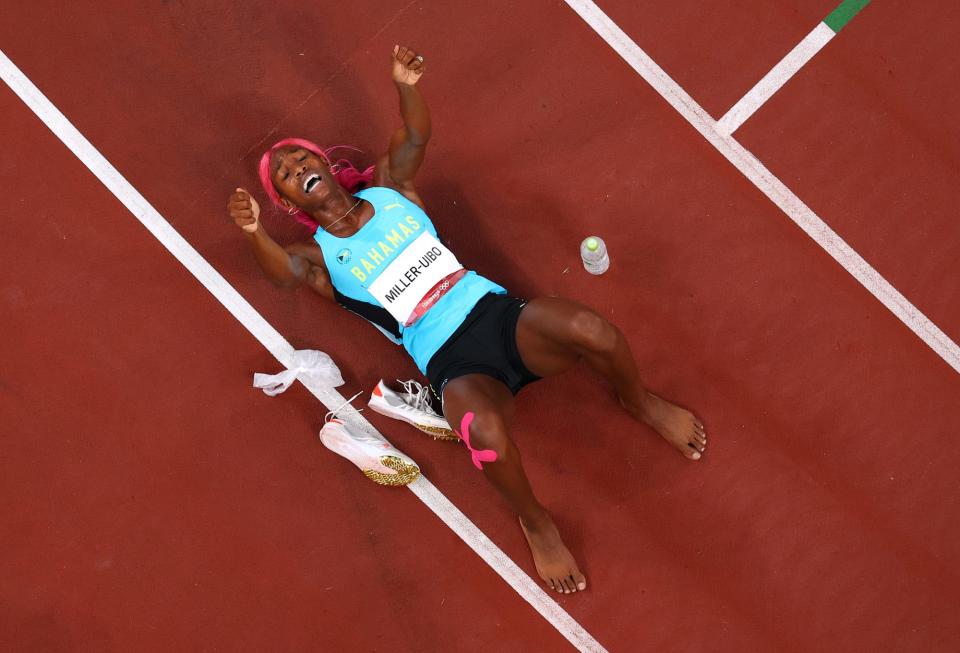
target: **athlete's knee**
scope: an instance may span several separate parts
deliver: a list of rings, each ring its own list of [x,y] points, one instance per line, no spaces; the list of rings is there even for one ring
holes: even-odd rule
[[[473,418],[468,427],[469,447],[473,450],[488,450],[497,455],[496,460],[501,461],[511,455],[511,445],[505,421],[500,414],[494,411],[486,411],[482,410],[473,414]],[[465,435],[461,431],[461,436]]]
[[[603,317],[588,309],[582,309],[575,314],[571,320],[570,328],[573,340],[577,345],[590,352],[597,353],[612,353],[616,348],[620,333],[618,329]]]

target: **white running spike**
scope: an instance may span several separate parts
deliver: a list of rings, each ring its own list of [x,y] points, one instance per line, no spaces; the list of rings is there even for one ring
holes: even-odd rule
[[[385,416],[403,421],[430,435],[435,439],[458,440],[459,436],[451,429],[447,421],[433,410],[429,401],[429,389],[414,381],[402,382],[407,392],[401,394],[393,391],[380,380],[372,392],[368,405],[373,410]]]
[[[319,436],[323,444],[332,451],[346,458],[361,470],[368,478],[381,485],[396,486],[407,485],[418,477],[420,473],[419,467],[411,458],[397,449],[383,437],[364,432],[358,433],[350,431],[344,423],[335,418],[327,422],[320,431]]]

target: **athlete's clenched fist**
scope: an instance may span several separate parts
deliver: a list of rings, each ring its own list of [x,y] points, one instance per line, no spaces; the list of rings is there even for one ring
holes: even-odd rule
[[[227,206],[229,214],[236,224],[249,233],[255,232],[258,228],[258,221],[260,210],[258,203],[248,192],[241,188],[237,188],[235,192],[231,195]]]
[[[425,70],[424,57],[418,54],[411,48],[404,46],[395,45],[393,50],[392,61],[392,74],[394,82],[411,86],[417,83]]]

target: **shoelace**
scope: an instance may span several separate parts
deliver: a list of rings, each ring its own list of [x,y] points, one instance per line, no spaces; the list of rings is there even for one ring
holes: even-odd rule
[[[415,380],[402,381],[398,379],[397,381],[402,385],[409,399],[408,403],[418,410],[425,410],[434,413],[432,406],[429,388],[424,386]]]
[[[363,409],[357,409],[351,405],[352,401],[361,395],[363,391],[357,393],[352,397],[341,404],[341,405],[327,413],[324,418],[324,424],[328,423],[332,418],[338,417],[338,413],[347,406],[350,405],[357,413],[362,412]]]

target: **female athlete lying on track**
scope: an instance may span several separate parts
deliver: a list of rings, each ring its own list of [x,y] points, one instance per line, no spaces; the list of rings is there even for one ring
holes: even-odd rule
[[[260,175],[268,196],[286,212],[316,229],[313,240],[283,248],[259,225],[259,207],[250,194],[240,188],[230,197],[228,209],[236,224],[242,228],[265,275],[282,288],[305,284],[324,297],[364,317],[404,346],[441,400],[441,410],[451,425],[459,426],[477,466],[516,511],[532,552],[538,573],[553,590],[569,592],[586,589],[586,580],[562,540],[552,519],[534,495],[509,430],[516,393],[529,382],[567,371],[581,359],[609,381],[627,413],[655,430],[690,460],[699,460],[707,443],[703,426],[693,414],[646,391],[622,332],[594,311],[576,302],[560,298],[514,299],[500,285],[464,268],[439,240],[413,183],[431,135],[431,120],[424,100],[416,85],[425,71],[423,58],[407,47],[395,47],[391,58],[393,80],[398,91],[403,125],[392,136],[388,153],[364,173],[345,162],[332,163],[323,150],[306,140],[288,139],[272,147],[261,160]]]

